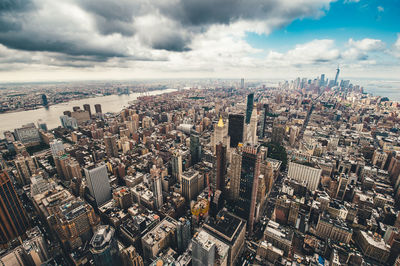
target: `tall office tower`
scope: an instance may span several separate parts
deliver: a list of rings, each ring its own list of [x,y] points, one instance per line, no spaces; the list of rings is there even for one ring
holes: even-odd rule
[[[34,123],[31,123],[24,125],[20,128],[18,128],[14,129],[14,134],[17,140],[21,141],[24,145],[36,145],[40,143],[41,139],[39,132]]]
[[[234,149],[231,155],[231,163],[228,170],[228,179],[230,179],[230,183],[229,198],[234,201],[238,200],[239,198],[240,184],[241,168],[242,162],[241,153],[238,149]]]
[[[50,147],[53,157],[64,154],[65,153],[64,146],[63,142],[62,141],[58,139],[54,139],[54,140],[50,142]]]
[[[245,85],[245,83],[244,78],[241,78],[241,89],[244,89]]]
[[[180,183],[181,183],[182,167],[182,156],[180,150],[174,150],[173,153],[171,162],[172,170],[172,176]]]
[[[235,148],[237,147],[239,143],[243,143],[244,127],[244,115],[240,114],[229,114],[228,133],[230,137],[230,146],[231,148]]]
[[[43,106],[48,106],[48,100],[46,95],[44,94],[42,94],[41,98],[42,96],[42,102]]]
[[[119,250],[115,234],[115,229],[108,225],[99,225],[97,229],[92,238],[90,242],[90,251],[92,255],[94,262],[95,266],[115,265],[119,263]]]
[[[67,171],[67,165],[70,159],[70,158],[69,154],[62,154],[54,157],[54,161],[58,175],[61,179],[68,180],[69,177]]]
[[[184,196],[188,203],[189,201],[196,199],[194,198],[198,195],[199,189],[199,172],[193,169],[189,169],[189,170],[184,172],[181,179],[182,181],[181,186],[182,196]]]
[[[94,105],[96,113],[97,114],[101,114],[102,113],[102,109],[100,104],[96,104]]]
[[[215,242],[210,240],[207,233],[204,231],[201,232],[196,234],[192,239],[192,265],[195,266],[210,266],[214,265],[215,260],[216,246]]]
[[[324,86],[325,84],[325,74],[321,74],[320,83],[321,86]]]
[[[199,132],[198,134],[195,130],[191,130],[190,135],[190,146],[191,164],[192,166],[200,162],[201,158],[201,152],[202,154],[201,147],[200,139]]]
[[[67,115],[64,115],[60,116],[60,119],[62,127],[70,129],[78,129],[78,123],[76,119],[71,117]]]
[[[338,66],[335,78],[334,85],[335,86],[339,85],[338,84],[338,81],[337,83],[340,71],[339,66]]]
[[[144,266],[143,258],[137,253],[135,247],[131,246],[128,247],[120,251],[122,264],[124,266]]]
[[[179,252],[184,252],[187,248],[190,242],[191,238],[191,227],[189,219],[188,219],[181,217],[180,219],[179,217],[177,228],[177,247]]]
[[[162,207],[163,203],[162,186],[161,182],[160,169],[158,169],[154,164],[153,167],[150,171],[150,181],[152,188],[152,190],[155,200],[156,209],[158,210]]]
[[[349,182],[349,181],[348,177],[344,174],[341,174],[339,180],[338,188],[336,194],[336,198],[340,200],[343,200],[346,192],[347,186]]]
[[[258,118],[256,104],[255,106],[254,104],[252,113],[251,115],[250,124],[246,124],[245,127],[245,143],[247,143],[253,145],[257,144],[258,140],[257,133],[257,124]]]
[[[0,246],[6,246],[9,241],[25,233],[27,228],[29,227],[29,221],[22,204],[15,190],[11,180],[7,172],[3,170],[0,174]]]
[[[269,105],[267,104],[263,104],[262,111],[262,118],[261,125],[260,129],[261,131],[259,135],[263,138],[265,137],[265,133],[267,121],[267,119],[269,111]]]
[[[216,145],[216,182],[215,186],[216,190],[224,191],[225,183],[225,179],[227,160],[226,155],[227,155],[226,151],[227,147],[221,143],[220,143]]]
[[[248,223],[248,230],[251,235],[254,223],[255,215],[256,200],[258,185],[258,180],[260,172],[260,154],[255,146],[247,146],[242,148],[242,163],[240,181],[239,200],[237,205],[239,214],[243,219],[247,219]]]
[[[284,138],[285,133],[285,129],[283,125],[274,125],[272,131],[271,141],[276,143],[281,144]]]
[[[290,129],[290,133],[289,142],[292,147],[296,142],[297,137],[300,131],[300,129],[296,126],[292,126]]]
[[[83,106],[84,110],[88,112],[89,113],[89,117],[91,117],[91,109],[89,104],[84,104]]]
[[[252,93],[247,96],[247,101],[246,118],[246,124],[249,124],[251,119],[252,111],[253,113],[254,97],[254,93]]]
[[[215,146],[219,143],[221,142],[222,143],[228,148],[230,143],[230,138],[228,134],[228,126],[226,123],[225,125],[221,116],[218,123],[214,128],[214,131],[212,135],[211,136],[211,149],[215,155]]]
[[[304,182],[309,190],[314,191],[318,188],[320,181],[322,170],[318,165],[311,166],[299,163],[293,162],[289,162],[288,177],[296,180],[300,182]]]
[[[19,184],[24,185],[28,183],[29,183],[30,178],[34,173],[37,169],[34,161],[31,156],[27,154],[23,155],[19,154],[14,161],[14,164],[16,168],[17,172],[17,180]]]
[[[104,136],[104,141],[106,149],[107,156],[110,157],[118,157],[117,137],[116,135],[111,135],[113,134],[109,133]]]
[[[71,158],[70,158],[67,163],[66,166],[67,179],[70,180],[74,178],[82,179],[82,175],[81,168],[79,164],[75,159]]]
[[[76,120],[79,125],[82,124],[83,124],[90,120],[90,117],[88,112],[87,111],[81,110],[80,109],[71,113],[71,117],[76,119]]]
[[[101,165],[97,167],[92,167],[84,169],[88,187],[91,194],[94,198],[96,202],[97,206],[101,206],[112,198],[111,193],[111,189],[109,180],[107,172],[106,165]]]

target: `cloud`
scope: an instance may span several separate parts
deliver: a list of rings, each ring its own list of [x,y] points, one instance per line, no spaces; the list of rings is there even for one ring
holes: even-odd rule
[[[276,64],[291,65],[299,66],[303,65],[319,63],[323,63],[335,61],[340,58],[340,52],[334,45],[334,41],[329,39],[323,39],[321,40],[317,39],[310,42],[303,44],[296,45],[295,48],[290,50],[285,53],[280,53],[272,51],[267,55],[267,61],[269,61]]]
[[[397,39],[392,48],[392,53],[395,57],[400,58],[400,33],[398,34],[397,35]]]
[[[342,53],[343,58],[347,59],[360,60],[366,60],[370,57],[367,55],[371,52],[384,51],[385,47],[386,46],[384,42],[378,39],[373,39],[367,38],[357,41],[350,38],[347,45],[348,47],[349,48]]]

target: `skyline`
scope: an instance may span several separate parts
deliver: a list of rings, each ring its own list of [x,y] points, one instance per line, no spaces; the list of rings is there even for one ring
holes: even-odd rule
[[[290,1],[252,1],[248,4],[241,1],[221,1],[216,4],[211,1],[159,1],[155,4],[144,1],[120,1],[116,3],[72,0],[61,2],[42,0],[13,1],[9,0],[0,4],[0,79],[2,83],[10,82],[153,79],[205,78],[287,79],[303,76],[313,77],[317,73],[325,73],[328,78],[333,78],[335,66],[340,65],[342,79],[398,79],[400,56],[400,30],[395,23],[400,11],[400,1],[328,1],[305,0],[294,3]]]

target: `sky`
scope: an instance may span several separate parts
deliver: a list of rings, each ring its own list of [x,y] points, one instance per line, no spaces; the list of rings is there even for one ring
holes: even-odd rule
[[[236,78],[257,79],[292,79],[298,76],[313,78],[325,73],[328,78],[334,78],[335,68],[340,67],[342,78],[396,80],[400,79],[400,0],[200,0],[61,0],[0,0],[0,82],[60,81],[77,80],[107,80],[177,78]]]

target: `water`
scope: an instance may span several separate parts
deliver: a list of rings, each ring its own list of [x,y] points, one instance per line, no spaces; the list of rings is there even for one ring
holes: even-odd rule
[[[400,102],[400,81],[398,80],[388,80],[390,81],[382,80],[364,80],[356,82],[352,83],[354,84],[359,84],[364,87],[364,91],[368,93],[370,93],[376,96],[388,97],[391,101],[396,101]]]
[[[0,138],[3,138],[3,133],[8,130],[12,131],[20,126],[33,122],[35,123],[40,119],[47,124],[48,129],[52,129],[62,125],[59,117],[67,110],[72,111],[73,106],[78,106],[83,110],[83,104],[90,104],[92,113],[95,113],[94,106],[96,104],[101,104],[102,110],[103,113],[112,112],[119,112],[125,107],[129,106],[129,102],[137,99],[138,96],[144,96],[140,93],[132,93],[128,95],[117,95],[103,96],[71,101],[50,106],[48,109],[44,108],[26,111],[0,114]],[[156,95],[176,91],[175,89],[167,89],[151,91],[146,95]]]

